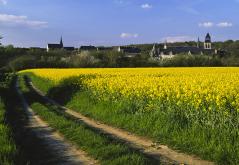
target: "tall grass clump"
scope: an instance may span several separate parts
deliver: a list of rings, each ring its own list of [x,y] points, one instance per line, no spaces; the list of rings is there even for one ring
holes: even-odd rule
[[[5,110],[4,105],[2,101],[2,99],[0,96],[0,164],[5,165],[10,165],[14,164],[15,157],[17,150],[13,140],[12,139],[12,134],[10,129],[6,123],[5,118]]]

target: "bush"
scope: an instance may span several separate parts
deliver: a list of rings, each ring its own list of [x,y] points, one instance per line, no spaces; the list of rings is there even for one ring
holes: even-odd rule
[[[74,56],[71,58],[69,63],[72,64],[73,67],[93,67],[96,62],[97,62],[93,56],[91,56],[89,52],[82,52],[81,54]]]
[[[13,71],[15,72],[16,71],[28,68],[34,68],[36,65],[36,61],[37,63],[36,57],[32,56],[24,55],[25,56],[18,57],[14,59],[14,60],[9,63],[9,68]]]
[[[196,67],[203,66],[201,67],[212,66],[223,66],[223,64],[220,58],[211,56],[201,55],[176,55],[174,58],[170,59],[165,59],[159,62],[160,64],[160,66],[167,67]]]

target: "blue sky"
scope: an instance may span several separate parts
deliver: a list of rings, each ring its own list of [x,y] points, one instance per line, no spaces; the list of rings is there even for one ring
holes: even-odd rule
[[[197,40],[198,35],[202,41],[206,33],[211,32],[213,41],[232,39],[236,40],[239,39],[239,0],[0,0],[0,33],[4,38],[2,41],[4,45],[11,44],[21,47],[26,47],[37,46],[46,47],[46,43],[54,43],[59,41],[62,34],[65,46],[94,45],[118,45],[144,43],[162,42],[166,40],[170,42],[178,41]]]

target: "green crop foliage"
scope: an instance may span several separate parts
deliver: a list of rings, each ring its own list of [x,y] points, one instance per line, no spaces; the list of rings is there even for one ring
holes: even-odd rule
[[[12,134],[10,129],[6,123],[5,120],[5,109],[2,101],[0,96],[0,164],[5,165],[12,165],[14,162],[15,155],[17,150],[15,145],[12,139]]]
[[[103,70],[98,77],[91,74],[78,77],[67,77],[67,71],[65,74],[66,78],[56,83],[50,79],[46,79],[30,74],[34,84],[46,93],[47,95],[70,108],[87,116],[111,125],[125,129],[133,133],[151,138],[156,141],[162,144],[166,144],[171,147],[190,153],[196,154],[202,158],[211,160],[221,164],[239,164],[239,117],[237,104],[238,90],[237,80],[238,68],[217,68],[213,69],[209,68],[198,68],[194,69],[190,68],[189,73],[185,68],[178,71],[175,67],[174,71],[179,72],[179,76],[173,81],[175,77],[170,77],[173,73],[162,69],[161,71],[166,73],[164,81],[160,81],[162,74],[147,76],[142,76],[144,69],[139,73],[133,72],[138,75],[125,77],[126,73],[118,76],[116,70],[105,77]],[[154,81],[147,81],[147,79],[154,78],[162,86],[168,89],[166,93],[163,87],[160,91],[155,86]],[[144,85],[145,88],[133,88],[141,85],[134,82],[142,83],[147,82],[153,83],[151,86]],[[194,70],[197,70],[199,75],[195,76]],[[233,79],[232,84],[224,85]],[[60,70],[54,72],[61,76]],[[227,80],[221,75],[228,76]],[[52,77],[58,81],[59,77]],[[211,84],[211,89],[206,87]],[[77,82],[80,87],[76,87]],[[198,88],[204,85],[204,88]],[[46,78],[48,73],[45,73]],[[122,88],[117,88],[122,85]],[[179,85],[175,88],[178,83]]]

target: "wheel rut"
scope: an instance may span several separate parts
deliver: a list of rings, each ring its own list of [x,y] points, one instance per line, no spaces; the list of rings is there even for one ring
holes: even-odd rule
[[[87,155],[87,153],[77,148],[72,144],[65,139],[64,138],[64,137],[52,128],[44,121],[38,116],[37,116],[29,106],[27,102],[19,88],[18,82],[16,79],[15,85],[15,89],[22,103],[24,110],[27,115],[28,121],[29,121],[27,126],[26,127],[31,130],[32,133],[39,139],[40,139],[43,144],[48,148],[49,152],[54,153],[54,155],[51,159],[45,160],[40,164],[58,164],[77,165],[81,164],[84,165],[93,165],[100,164],[95,160]]]
[[[127,131],[104,124],[100,122],[94,120],[83,115],[78,112],[72,110],[58,104],[58,103],[51,99],[45,96],[45,94],[37,88],[34,85],[29,78],[26,78],[26,82],[25,80],[26,85],[31,91],[36,93],[42,99],[47,103],[57,107],[65,113],[75,118],[80,120],[87,125],[96,129],[111,136],[124,141],[132,147],[138,149],[143,153],[152,157],[157,160],[159,160],[164,164],[179,164],[202,165],[212,165],[216,163],[209,161],[200,159],[200,158],[194,155],[189,155],[176,150],[174,150],[165,145],[161,145],[156,143],[152,140],[147,138],[135,135]]]

